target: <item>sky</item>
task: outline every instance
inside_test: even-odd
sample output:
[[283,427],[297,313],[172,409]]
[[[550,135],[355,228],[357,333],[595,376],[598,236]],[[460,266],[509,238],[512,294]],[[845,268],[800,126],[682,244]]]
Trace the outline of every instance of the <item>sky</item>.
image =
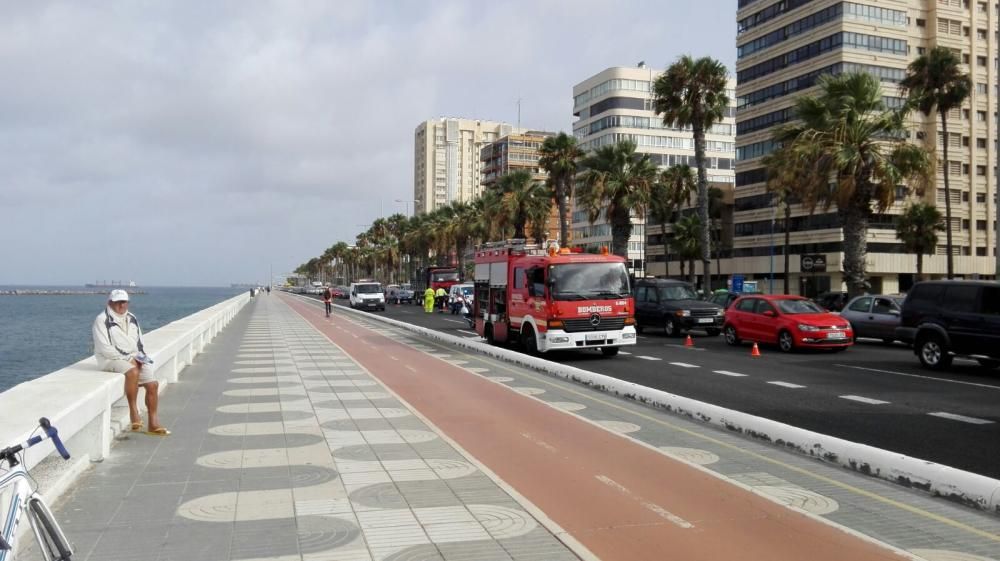
[[378,217],[413,209],[396,199],[413,200],[413,132],[421,121],[446,116],[517,122],[517,99],[521,98],[521,125],[537,130],[572,131],[572,86],[607,67],[645,63],[660,70],[683,54],[715,57],[734,71],[736,0],[609,1],[605,0],[405,1],[129,1],[61,2],[0,0],[0,285],[73,285],[106,280],[134,281],[144,286],[221,286],[245,282],[264,283],[270,273],[285,274],[340,240],[350,243]]

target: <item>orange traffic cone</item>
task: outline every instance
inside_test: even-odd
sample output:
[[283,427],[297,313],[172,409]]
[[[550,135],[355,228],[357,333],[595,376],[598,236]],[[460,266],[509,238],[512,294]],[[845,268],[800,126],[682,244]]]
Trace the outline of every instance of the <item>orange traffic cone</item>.
[[751,353],[752,358],[753,357],[757,357],[761,356],[758,346],[756,342],[754,342]]
[[694,344],[691,336],[688,334],[684,344],[685,347],[694,347]]

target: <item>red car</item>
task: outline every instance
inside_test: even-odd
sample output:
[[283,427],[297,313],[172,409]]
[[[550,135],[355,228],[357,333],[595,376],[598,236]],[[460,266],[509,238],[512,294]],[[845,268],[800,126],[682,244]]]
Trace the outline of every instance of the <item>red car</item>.
[[743,341],[777,344],[782,352],[789,352],[802,348],[822,348],[841,352],[853,344],[853,333],[850,323],[838,315],[825,311],[810,300],[799,296],[777,295],[755,295],[739,297],[727,310],[723,331],[728,345],[738,345]]

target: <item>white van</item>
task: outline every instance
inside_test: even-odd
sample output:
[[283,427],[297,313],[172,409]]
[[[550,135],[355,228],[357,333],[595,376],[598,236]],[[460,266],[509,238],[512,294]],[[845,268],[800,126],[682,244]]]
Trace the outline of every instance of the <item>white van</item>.
[[472,297],[475,286],[471,283],[460,284],[452,285],[449,290],[448,301],[449,309],[452,315],[459,314],[463,304],[466,304],[471,310],[472,304]]
[[350,307],[356,309],[364,309],[385,311],[385,297],[380,283],[373,281],[360,281],[351,283],[349,297]]

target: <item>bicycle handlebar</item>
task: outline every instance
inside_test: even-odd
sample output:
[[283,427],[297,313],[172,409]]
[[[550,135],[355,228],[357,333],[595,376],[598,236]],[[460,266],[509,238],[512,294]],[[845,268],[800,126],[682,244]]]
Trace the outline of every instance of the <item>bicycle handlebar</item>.
[[39,419],[39,425],[45,432],[48,438],[52,440],[56,449],[64,460],[70,459],[70,454],[63,444],[58,435],[58,430],[53,426],[47,418],[43,417]]

